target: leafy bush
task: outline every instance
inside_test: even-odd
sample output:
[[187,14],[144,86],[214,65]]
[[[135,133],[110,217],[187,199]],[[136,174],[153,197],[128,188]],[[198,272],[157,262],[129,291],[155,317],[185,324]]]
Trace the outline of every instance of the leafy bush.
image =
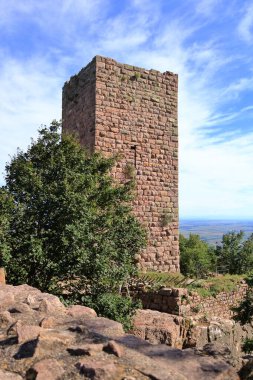
[[142,307],[142,303],[138,300],[134,300],[130,297],[125,297],[119,294],[105,293],[99,294],[95,298],[88,297],[84,297],[84,303],[96,311],[98,315],[106,317],[117,321],[123,324],[125,331],[129,331],[132,327],[132,318],[136,310],[137,309]]
[[250,354],[253,350],[253,340],[248,338],[247,337],[243,343],[242,348],[243,352],[248,353],[246,354]]
[[89,293],[93,298],[108,292],[117,293],[120,286],[132,275],[136,273],[135,261],[134,257],[145,244],[146,233],[132,213],[130,202],[132,198],[132,181],[123,186],[113,181],[110,171],[115,163],[115,158],[107,159],[98,154],[89,155],[73,138],[66,136],[61,137],[59,130],[60,124],[54,121],[49,129],[44,128],[39,131],[39,138],[31,144],[26,152],[18,151],[6,168],[6,186],[1,188],[0,197],[0,229],[1,265],[6,266],[8,281],[14,284],[27,283],[44,291],[49,291],[60,294],[60,285],[75,278],[75,288],[81,295],[84,291],[83,284],[89,284]]
[[13,203],[11,198],[4,188],[0,188],[0,267],[2,267],[8,263],[10,259],[10,237],[8,231],[9,233],[10,223],[10,215],[12,208]]
[[214,248],[210,246],[205,242],[200,239],[199,235],[192,234],[187,238],[180,234],[179,244],[180,250],[180,263],[181,273],[186,276],[190,276],[200,278],[206,276],[210,272],[214,271],[216,266],[216,260],[214,252]]

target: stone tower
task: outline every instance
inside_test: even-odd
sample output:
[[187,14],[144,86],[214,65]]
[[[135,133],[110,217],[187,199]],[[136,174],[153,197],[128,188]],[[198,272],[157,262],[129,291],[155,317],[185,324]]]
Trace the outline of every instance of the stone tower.
[[101,151],[105,156],[120,153],[122,159],[112,173],[117,180],[124,181],[135,174],[137,194],[133,204],[135,214],[148,229],[149,237],[148,247],[140,255],[137,259],[140,267],[145,270],[150,270],[175,272],[179,271],[178,212],[178,137],[177,104],[178,79],[177,75],[167,71],[163,73],[155,70],[150,70],[119,63],[112,59],[96,56],[87,66],[65,83],[63,90],[63,133],[71,133],[77,136],[82,144],[90,150]]

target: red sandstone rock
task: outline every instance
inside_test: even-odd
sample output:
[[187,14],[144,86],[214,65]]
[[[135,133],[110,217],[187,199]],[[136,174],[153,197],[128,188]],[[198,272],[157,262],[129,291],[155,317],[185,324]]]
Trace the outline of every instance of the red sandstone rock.
[[4,311],[5,310],[6,310],[13,305],[14,301],[14,295],[1,289],[4,287],[0,286],[0,310]]
[[[77,319],[66,313],[64,308],[57,309],[56,316],[36,308],[31,312],[13,313],[13,317],[18,319],[16,323],[2,327],[0,337],[0,380],[19,380],[23,379],[30,380],[29,376],[37,376],[37,379],[49,380],[51,375],[53,379],[70,379],[81,380],[85,378],[83,373],[93,373],[93,379],[104,379],[117,380],[133,378],[137,380],[146,380],[153,378],[160,380],[237,380],[237,376],[234,370],[222,360],[201,355],[196,355],[194,350],[177,350],[161,344],[153,345],[132,335],[125,334],[120,323],[105,318],[85,316]],[[38,291],[33,288],[24,286],[16,287],[6,285],[0,287],[1,292],[14,295],[16,304],[24,303],[30,294],[33,298],[31,305],[38,305],[44,298],[50,302],[51,297]],[[110,355],[107,350],[103,350],[113,338],[115,343],[110,343],[109,346],[114,346],[115,356]],[[46,327],[47,318],[55,318],[57,322],[53,329]],[[87,356],[79,358],[79,370],[76,366],[78,350],[86,347],[82,352]],[[48,363],[49,357],[54,363],[53,369]],[[38,326],[41,320],[45,321],[44,328]],[[120,357],[119,347],[124,349],[124,354]],[[60,373],[55,370],[60,366]],[[17,334],[21,343],[17,342]]]
[[51,316],[50,317],[46,317],[41,320],[40,322],[40,326],[46,329],[50,329],[58,325],[58,323],[57,319]]
[[96,317],[97,316],[96,311],[88,307],[79,305],[74,305],[67,308],[67,314],[75,318],[80,318],[88,316]]
[[48,352],[60,352],[65,351],[68,345],[72,345],[75,339],[75,335],[68,331],[58,331],[43,329],[38,338],[33,355],[34,357],[38,358],[42,358],[48,355]]
[[0,312],[0,328],[4,328],[8,326],[9,326],[15,322],[15,321],[11,316],[11,314],[7,311],[2,311],[4,312]]
[[58,380],[64,373],[64,371],[62,367],[56,359],[45,359],[36,363],[32,368],[28,370],[27,375],[27,380],[31,379],[42,380]]
[[24,325],[20,323],[20,324],[18,323],[16,328],[18,339],[18,343],[23,343],[32,340],[37,339],[42,329],[38,326],[32,325]]
[[95,343],[92,343],[88,344],[82,344],[74,346],[68,348],[68,351],[72,354],[70,355],[75,355],[79,356],[83,355],[94,356],[98,354],[100,352],[102,352],[104,345],[101,343],[93,344]]
[[39,305],[39,311],[44,313],[51,314],[56,313],[60,310],[64,310],[64,306],[57,297],[54,296],[48,299],[42,299],[42,300]]
[[106,346],[104,346],[104,350],[107,352],[111,353],[118,357],[122,357],[124,353],[124,351],[122,347],[114,341],[112,340],[108,342]]
[[34,295],[28,294],[29,295],[25,298],[24,302],[31,306],[35,304],[36,300],[36,297]]
[[69,331],[68,330],[64,331],[60,331],[48,329],[44,329],[40,328],[39,327],[40,331],[38,338],[38,345],[41,343],[55,344],[59,343],[63,345],[66,345],[72,343],[75,338],[73,334]]
[[187,329],[184,328],[183,318],[175,316],[169,314],[151,310],[137,310],[133,320],[133,326],[134,324],[133,332],[135,335],[143,339],[147,340],[151,343],[155,344],[159,343],[163,343],[173,347],[182,348]]
[[[113,363],[100,361],[95,360],[97,361],[82,359],[77,364],[79,368],[81,373],[85,375],[89,378],[91,378],[95,380],[111,380],[116,379],[117,372],[118,372],[117,368]],[[118,376],[117,379],[119,378]]]
[[125,335],[123,328],[121,323],[102,317],[96,317],[98,318],[87,319],[85,320],[85,324],[90,331],[96,333],[112,338],[119,337]]
[[22,380],[22,377],[21,376],[17,374],[12,372],[4,371],[0,369],[0,380]]
[[14,303],[16,304],[12,304],[8,309],[11,313],[30,313],[34,311],[25,303]]

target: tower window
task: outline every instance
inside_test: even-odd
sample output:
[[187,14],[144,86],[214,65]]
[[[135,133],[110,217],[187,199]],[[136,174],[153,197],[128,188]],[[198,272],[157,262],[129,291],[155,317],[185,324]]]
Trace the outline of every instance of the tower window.
[[137,145],[133,145],[132,147],[131,145],[131,150],[135,151],[134,152],[134,165],[136,169],[137,163]]

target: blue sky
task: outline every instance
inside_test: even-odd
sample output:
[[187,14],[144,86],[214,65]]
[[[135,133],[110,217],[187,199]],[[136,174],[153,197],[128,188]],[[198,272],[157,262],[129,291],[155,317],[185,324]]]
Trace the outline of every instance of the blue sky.
[[[21,0],[0,0],[0,133],[1,139],[0,162],[0,173],[4,173],[4,165],[15,152],[17,147],[26,148],[32,137],[37,137],[37,130],[41,124],[49,124],[52,119],[61,117],[61,89],[64,82],[88,63],[97,54],[111,57],[121,62],[164,71],[169,70],[179,74],[180,192],[180,217],[252,219],[253,212],[253,4],[251,0],[138,0],[59,0],[49,1]],[[0,183],[4,183],[4,175],[1,175]]]

